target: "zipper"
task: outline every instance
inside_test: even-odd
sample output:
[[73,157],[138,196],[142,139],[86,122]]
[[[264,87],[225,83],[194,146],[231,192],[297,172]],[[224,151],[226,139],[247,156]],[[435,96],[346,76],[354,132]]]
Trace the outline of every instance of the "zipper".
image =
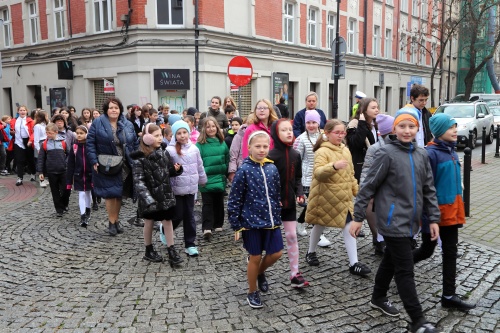
[[272,213],[271,203],[269,198],[269,194],[268,190],[267,181],[262,165],[260,165],[260,169],[264,179],[264,183],[266,194],[266,200],[267,198],[269,212],[272,225],[272,228],[274,228],[274,221]]
[[412,222],[410,226],[410,234],[413,238],[413,228],[412,226],[416,216],[417,198],[416,200],[417,193],[414,164],[412,154],[413,148],[413,144],[410,144],[409,156],[410,160],[412,174],[413,190],[413,211]]
[[287,196],[289,192],[288,190],[289,178],[289,162],[288,149],[285,149],[286,166],[285,171],[285,194],[283,208],[288,207],[288,200]]
[[395,206],[393,202],[390,207],[390,208],[387,220],[387,226],[390,226]]
[[85,147],[86,146],[82,145],[82,149],[83,165],[83,181],[84,191],[86,191],[86,176],[85,178],[86,169],[85,152]]

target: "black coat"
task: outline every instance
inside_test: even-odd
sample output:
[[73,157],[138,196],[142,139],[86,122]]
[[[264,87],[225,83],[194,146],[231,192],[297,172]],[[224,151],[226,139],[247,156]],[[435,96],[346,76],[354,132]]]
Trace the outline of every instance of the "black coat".
[[282,117],[285,118],[289,118],[289,112],[288,107],[287,105],[283,103],[278,103],[280,104],[276,104],[276,106],[280,111]]
[[[352,120],[349,124],[347,131],[346,141],[352,156],[352,161],[354,168],[355,173],[355,177],[359,185],[363,165],[364,163],[366,152],[369,146],[372,145],[377,141],[373,134],[366,121],[362,120],[358,121],[357,127],[350,127],[354,120]],[[367,143],[368,140],[369,145]]]
[[76,143],[71,147],[68,159],[67,168],[67,185],[73,185],[75,191],[90,191],[92,188],[92,171],[93,167],[90,162],[87,151],[85,143]]
[[292,145],[287,145],[280,140],[277,131],[277,125],[281,122],[290,120],[283,119],[273,122],[271,128],[271,135],[274,141],[274,148],[270,151],[268,156],[274,163],[278,170],[280,177],[280,184],[281,190],[280,194],[282,206],[282,209],[295,209],[296,205],[296,198],[303,195],[303,189],[301,180],[302,176],[302,161],[299,153],[293,149]]
[[140,119],[139,117],[140,123],[140,125],[136,125],[138,124],[134,121],[136,120],[128,119],[132,124],[134,128],[135,133],[138,138],[139,134],[140,133],[144,130],[143,129],[145,122],[145,120],[141,117]]
[[182,167],[176,172],[174,165],[168,151],[162,147],[147,156],[141,151],[135,151],[129,155],[133,161],[133,175],[135,190],[138,200],[138,214],[141,218],[145,213],[151,213],[161,211],[165,211],[176,205],[175,197],[170,182],[170,177],[174,177],[180,175],[183,171]]

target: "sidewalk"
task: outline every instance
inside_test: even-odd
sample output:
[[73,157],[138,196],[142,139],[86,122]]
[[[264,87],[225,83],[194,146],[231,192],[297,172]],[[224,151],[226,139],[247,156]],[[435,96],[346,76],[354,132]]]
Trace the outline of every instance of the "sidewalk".
[[[380,257],[374,255],[370,237],[358,240],[358,260],[369,265],[373,272],[367,279],[351,275],[347,270],[348,261],[340,230],[332,229],[326,235],[334,243],[330,248],[318,249],[319,267],[309,267],[304,260],[308,245],[308,237],[299,237],[301,271],[312,286],[303,290],[290,289],[287,252],[267,274],[271,291],[262,297],[266,307],[260,310],[252,310],[246,302],[246,255],[240,243],[234,243],[233,234],[226,224],[223,232],[215,234],[212,243],[204,242],[198,229],[200,256],[195,259],[186,258],[182,267],[173,269],[166,264],[148,263],[141,260],[144,252],[141,228],[126,226],[124,234],[113,238],[106,235],[107,226],[104,203],[92,217],[88,230],[78,226],[79,216],[75,192],[71,196],[70,213],[58,220],[55,216],[49,189],[39,189],[36,196],[14,205],[9,197],[11,191],[33,191],[31,183],[25,182],[24,188],[4,184],[5,189],[0,189],[2,214],[0,229],[0,332],[138,332],[350,332],[405,332],[409,318],[404,314],[399,318],[385,316],[368,305]],[[441,258],[437,250],[431,260],[417,264],[415,275],[420,300],[427,318],[445,332],[461,333],[500,332],[500,250],[497,239],[490,240],[489,234],[497,232],[500,213],[497,209],[499,196],[494,194],[495,176],[500,170],[500,160],[490,157],[486,166],[474,163],[471,211],[473,215],[461,231],[459,250],[462,255],[458,261],[457,292],[479,305],[467,314],[443,309],[439,302],[441,291]],[[135,215],[135,206],[127,199],[121,214],[121,221]],[[391,284],[389,296],[394,305],[403,310],[395,285]],[[182,230],[177,230],[176,245],[182,252],[183,242]],[[166,249],[154,235],[155,246],[166,256]],[[369,229],[365,224],[364,231],[369,236]]]

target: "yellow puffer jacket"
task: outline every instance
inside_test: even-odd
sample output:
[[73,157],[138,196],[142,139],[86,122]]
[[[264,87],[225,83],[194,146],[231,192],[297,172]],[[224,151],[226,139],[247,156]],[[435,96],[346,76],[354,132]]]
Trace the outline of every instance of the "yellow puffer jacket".
[[[354,169],[350,152],[348,148],[343,144],[339,146],[334,145],[329,142],[323,142],[320,147],[315,153],[314,162],[314,168],[306,216],[306,222],[310,224],[317,224],[328,227],[344,228],[347,214],[350,211],[352,216],[354,211],[353,198],[357,193],[358,189],[358,185],[354,175]],[[346,169],[335,170],[332,165],[339,160],[347,160],[348,164]]]

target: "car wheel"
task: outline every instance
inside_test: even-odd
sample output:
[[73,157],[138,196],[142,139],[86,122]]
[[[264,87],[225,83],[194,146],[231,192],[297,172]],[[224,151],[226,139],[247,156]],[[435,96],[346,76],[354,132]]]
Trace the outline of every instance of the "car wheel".
[[490,129],[490,131],[488,137],[486,139],[486,143],[489,144],[493,143],[494,137],[494,129],[493,125]]
[[470,146],[468,141],[467,145],[468,145],[470,149],[474,149],[476,147],[477,141],[477,134],[476,130],[474,130],[472,136],[472,142]]

